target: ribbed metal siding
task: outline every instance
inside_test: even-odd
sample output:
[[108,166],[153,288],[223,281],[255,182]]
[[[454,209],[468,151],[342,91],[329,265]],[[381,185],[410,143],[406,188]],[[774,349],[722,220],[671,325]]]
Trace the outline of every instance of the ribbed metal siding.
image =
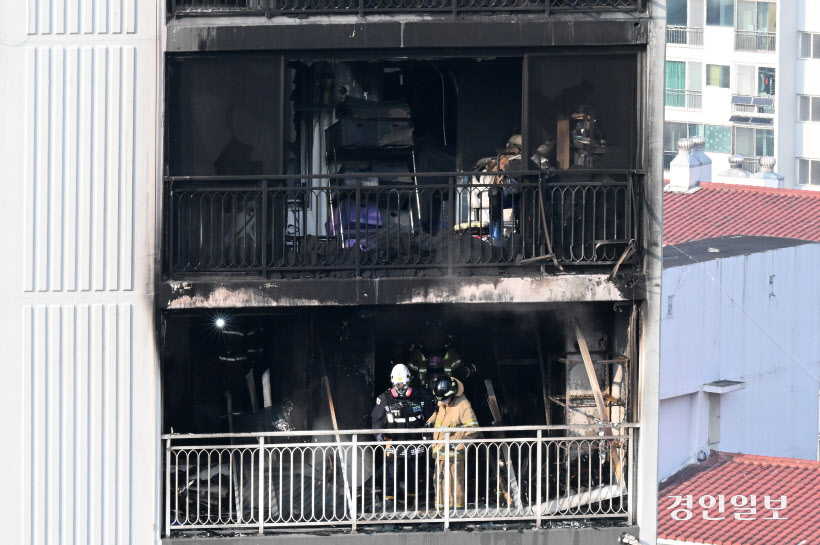
[[91,46],[86,47],[33,47],[26,50],[27,84],[27,130],[26,231],[24,265],[25,291],[132,290],[133,225],[135,46]]
[[131,465],[132,381],[133,369],[132,306],[128,304],[28,306],[24,307],[23,386],[28,402],[24,403],[22,418],[29,435],[21,446],[31,456],[24,456],[23,491],[30,496],[22,499],[27,512],[29,538],[24,543],[49,543],[104,544],[129,543],[132,469]]
[[[138,0],[28,0],[27,31],[29,35],[68,34],[112,34],[136,32]],[[142,7],[150,7],[154,2],[139,2]]]
[[9,263],[0,276],[8,311],[0,335],[8,364],[1,394],[13,408],[4,464],[11,460],[5,513],[0,516],[10,529],[7,542],[42,545],[123,545],[153,542],[157,532],[157,362],[153,299],[157,173],[157,26],[159,0],[27,0],[0,22],[0,33],[9,36],[28,35],[22,46],[7,49],[7,71],[15,90],[0,108],[5,132],[15,134],[13,160],[3,165],[8,178],[2,216],[14,227],[14,243],[4,255]]

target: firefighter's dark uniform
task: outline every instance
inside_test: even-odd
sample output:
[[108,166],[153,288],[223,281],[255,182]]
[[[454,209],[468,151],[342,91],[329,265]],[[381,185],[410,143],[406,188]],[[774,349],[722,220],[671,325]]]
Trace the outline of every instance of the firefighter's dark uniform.
[[[436,410],[436,402],[426,388],[410,387],[403,397],[394,388],[390,388],[378,396],[371,415],[372,429],[396,429],[421,428]],[[405,481],[405,474],[407,477],[406,488],[408,499],[414,498],[419,483],[426,476],[416,473],[416,461],[424,462],[426,453],[423,445],[404,444],[395,447],[387,446],[385,460],[386,470],[379,483],[384,491],[385,499],[394,499],[396,486]],[[387,435],[378,439],[401,442],[418,438],[412,435],[398,434],[394,437]],[[404,500],[403,494],[399,499]]]

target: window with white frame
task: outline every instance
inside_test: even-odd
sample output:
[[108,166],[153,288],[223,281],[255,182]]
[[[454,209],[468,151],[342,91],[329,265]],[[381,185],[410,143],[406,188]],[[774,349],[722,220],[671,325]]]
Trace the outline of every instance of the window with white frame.
[[735,94],[745,96],[756,96],[757,78],[757,69],[755,66],[745,65],[737,65],[735,68],[736,79],[735,77]]
[[761,0],[739,0],[737,4],[737,30],[743,31],[762,32],[776,32],[776,5],[773,1]]
[[687,12],[687,0],[668,0],[667,5],[667,25],[674,26],[687,26],[688,21]]
[[820,159],[798,158],[798,180],[798,184],[803,185],[820,186]]
[[771,67],[758,67],[750,65],[738,65],[734,67],[736,75],[735,80],[735,94],[746,96],[775,96],[775,69]]
[[729,154],[732,152],[732,130],[731,126],[710,125],[704,125],[705,151],[714,153]]
[[738,65],[734,67],[736,75],[735,80],[735,94],[747,96],[774,96],[775,92],[775,69],[771,67],[758,67],[751,65]]
[[820,59],[820,34],[814,33],[800,32],[800,42],[799,46],[800,52],[800,57],[804,59]]
[[706,24],[712,26],[726,26],[730,27],[734,25],[734,8],[735,0],[707,0],[706,7]]
[[703,124],[674,122],[665,122],[664,127],[664,152],[677,152],[677,141],[680,139],[695,136],[703,136],[704,128]]
[[798,95],[798,122],[820,122],[820,96]]
[[665,71],[665,106],[679,108],[700,109],[701,105],[700,96],[702,90],[703,70],[702,63],[694,61],[675,61],[667,60]]
[[767,67],[759,67],[757,71],[758,83],[757,95],[762,96],[775,96],[775,68]]
[[706,85],[728,89],[730,86],[730,67],[723,65],[716,65],[706,64]]
[[749,127],[734,127],[733,153],[748,158],[774,155],[774,131],[771,129],[764,129]]

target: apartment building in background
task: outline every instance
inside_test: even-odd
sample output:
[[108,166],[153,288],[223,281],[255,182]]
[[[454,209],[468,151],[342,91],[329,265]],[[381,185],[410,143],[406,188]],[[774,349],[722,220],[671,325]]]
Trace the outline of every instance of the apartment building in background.
[[820,188],[820,84],[820,4],[811,0],[781,1],[759,0],[669,0],[667,15],[667,45],[665,79],[665,119],[664,142],[665,171],[677,151],[675,144],[679,138],[698,135],[705,138],[705,150],[713,160],[713,175],[729,169],[728,156],[735,155],[744,156],[743,169],[753,173],[759,170],[759,157],[772,155],[777,159],[776,171],[784,176],[786,187],[809,189]]

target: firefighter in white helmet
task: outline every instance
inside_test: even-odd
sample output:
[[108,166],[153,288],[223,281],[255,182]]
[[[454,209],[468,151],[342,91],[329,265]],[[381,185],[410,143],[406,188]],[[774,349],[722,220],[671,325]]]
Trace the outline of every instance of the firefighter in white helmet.
[[414,387],[412,383],[412,377],[407,366],[403,364],[395,364],[391,372],[391,387],[377,397],[375,406],[371,414],[372,429],[386,431],[376,435],[377,439],[388,443],[385,447],[385,459],[384,470],[381,475],[377,475],[376,485],[382,487],[385,503],[396,501],[414,503],[420,482],[427,475],[422,475],[422,466],[416,472],[416,462],[425,462],[425,446],[408,443],[393,446],[392,442],[412,441],[420,436],[413,434],[398,434],[392,435],[386,430],[397,429],[421,428],[435,411],[436,403],[425,386]]

